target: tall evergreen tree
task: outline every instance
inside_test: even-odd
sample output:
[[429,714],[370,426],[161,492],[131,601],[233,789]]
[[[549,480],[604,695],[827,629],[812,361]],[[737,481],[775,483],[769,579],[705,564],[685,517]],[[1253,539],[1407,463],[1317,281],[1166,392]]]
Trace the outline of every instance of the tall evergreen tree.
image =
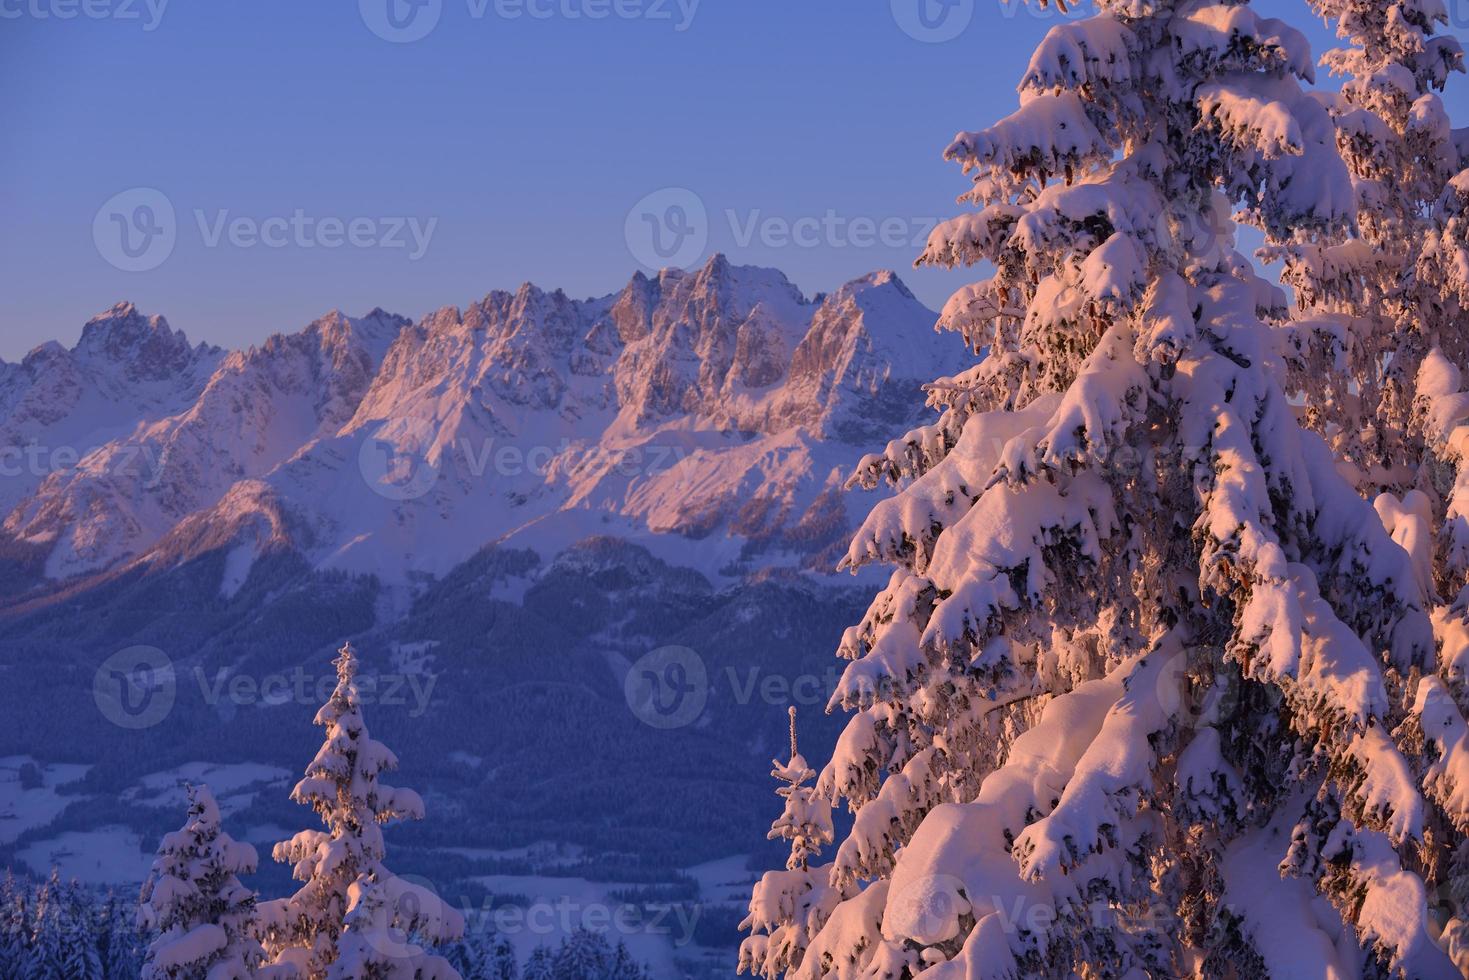
[[156,935],[149,944],[141,974],[144,980],[247,980],[264,955],[255,936],[256,895],[237,876],[255,872],[258,860],[254,847],[234,840],[222,830],[220,810],[207,786],[188,786],[188,812],[181,830],[165,834],[142,891],[138,919],[140,927]]
[[[261,904],[261,923],[269,964],[283,975],[292,970],[311,980],[324,980],[342,950],[350,950],[351,960],[336,971],[367,968],[387,976],[392,969],[423,970],[426,977],[457,977],[444,959],[428,955],[411,940],[420,937],[433,943],[450,942],[463,935],[463,916],[428,890],[398,878],[383,865],[385,849],[381,825],[400,819],[423,819],[424,804],[416,792],[379,783],[380,775],[397,767],[397,758],[385,745],[371,738],[364,722],[356,679],[359,664],[353,647],[347,643],[336,658],[337,686],[314,720],[326,730],[324,743],[291,794],[294,801],[312,807],[327,828],[323,831],[306,830],[275,846],[274,859],[293,864],[293,876],[304,885],[291,897]],[[353,933],[344,943],[343,931]]]
[[1097,15],[1053,27],[1021,80],[1019,111],[986,130],[958,135],[946,153],[973,178],[964,200],[978,209],[935,229],[920,262],[949,266],[993,263],[994,276],[957,292],[941,318],[988,358],[932,386],[940,418],[861,464],[857,481],[898,485],[855,535],[846,565],[887,562],[897,569],[839,651],[849,663],[832,703],[854,713],[815,789],[855,810],[854,827],[835,853],[831,885],[857,892],[837,905],[793,972],[798,977],[1018,977],[1457,976],[1429,910],[1430,843],[1423,782],[1436,750],[1404,735],[1419,676],[1436,668],[1435,640],[1411,559],[1339,473],[1331,447],[1296,422],[1273,324],[1287,317],[1287,300],[1235,249],[1231,206],[1274,246],[1336,242],[1356,221],[1357,192],[1337,148],[1337,121],[1301,84],[1314,82],[1314,61],[1304,35],[1240,2],[1099,0]]

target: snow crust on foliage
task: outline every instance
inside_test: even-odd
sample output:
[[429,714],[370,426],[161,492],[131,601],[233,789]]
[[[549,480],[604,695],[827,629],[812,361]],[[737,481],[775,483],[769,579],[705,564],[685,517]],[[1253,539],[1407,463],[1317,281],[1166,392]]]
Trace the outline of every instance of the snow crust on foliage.
[[1336,829],[1323,850],[1323,858],[1349,860],[1352,876],[1363,890],[1357,921],[1358,937],[1366,944],[1379,944],[1391,951],[1391,960],[1407,977],[1450,980],[1460,975],[1447,956],[1436,944],[1420,911],[1426,904],[1426,890],[1421,877],[1403,869],[1397,854],[1386,836],[1373,830],[1355,829],[1344,821]]
[[[891,943],[909,939],[926,946],[953,939],[961,927],[955,910],[965,908],[974,919],[1038,908],[1061,914],[1071,902],[1082,906],[1088,881],[1121,875],[1123,862],[1104,854],[1087,863],[1081,873],[1047,876],[1018,874],[1017,860],[1008,853],[1008,837],[1023,832],[1028,811],[1051,812],[1063,798],[1066,787],[1082,763],[1123,692],[1123,682],[1115,676],[1086,684],[1048,704],[1039,724],[1015,740],[1007,765],[984,782],[979,797],[970,804],[945,804],[933,810],[908,845],[892,877],[883,924],[883,937]],[[1047,935],[1016,923],[1004,941],[1015,954],[1045,949]],[[1122,748],[1110,739],[1103,748]]]
[[1271,977],[1319,977],[1325,980],[1348,980],[1359,976],[1358,952],[1350,930],[1344,926],[1341,916],[1307,881],[1281,876],[1280,864],[1290,842],[1291,826],[1302,807],[1299,799],[1270,825],[1244,834],[1231,845],[1221,862],[1228,906],[1241,920],[1254,950]]
[[960,162],[967,169],[983,165],[996,165],[1012,171],[1044,169],[1051,172],[1079,166],[1088,159],[1104,158],[1110,154],[1109,148],[1085,112],[1082,101],[1074,92],[1039,94],[1029,97],[1016,112],[990,129],[958,134],[945,153],[945,158]]
[[857,568],[875,561],[907,561],[920,573],[927,567],[938,532],[962,516],[989,484],[1004,448],[1015,437],[1046,419],[1051,400],[1036,403],[1023,412],[992,412],[975,415],[964,423],[958,442],[938,463],[911,483],[903,494],[878,502],[853,537],[842,567]]
[[1115,18],[1103,16],[1081,22],[1058,25],[1050,30],[1035,51],[1019,87],[1022,92],[1028,89],[1046,90],[1079,88],[1084,85],[1110,84],[1119,85],[1132,81],[1132,55],[1137,49],[1137,40],[1133,32]]
[[1244,58],[1262,66],[1279,67],[1308,82],[1315,79],[1314,61],[1309,44],[1303,34],[1278,19],[1261,17],[1247,4],[1202,4],[1193,7],[1170,25],[1177,52],[1184,60],[1199,59],[1211,64],[1224,63],[1236,68]]
[[1425,780],[1425,790],[1450,816],[1455,826],[1462,830],[1469,829],[1469,728],[1454,697],[1440,678],[1432,676],[1420,679],[1413,711],[1418,717],[1423,735],[1436,749],[1436,760],[1428,767]]

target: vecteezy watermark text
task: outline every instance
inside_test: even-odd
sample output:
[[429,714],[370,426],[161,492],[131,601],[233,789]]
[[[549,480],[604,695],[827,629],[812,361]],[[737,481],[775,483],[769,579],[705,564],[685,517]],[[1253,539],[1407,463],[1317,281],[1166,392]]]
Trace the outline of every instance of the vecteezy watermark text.
[[[177,665],[159,648],[134,645],[111,656],[98,667],[93,678],[93,696],[98,709],[108,721],[127,730],[142,730],[162,723],[174,709],[184,677],[196,684],[202,703],[216,709],[294,704],[312,708],[328,701],[338,681],[335,671],[311,672],[302,666],[260,675],[220,668],[210,671],[197,665],[181,674]],[[355,682],[359,704],[409,708],[409,717],[421,717],[430,707],[439,675],[417,662],[398,672],[361,673]]]
[[461,480],[480,482],[495,478],[512,480],[524,476],[546,478],[554,467],[569,472],[594,469],[627,477],[656,476],[674,468],[687,454],[682,446],[645,445],[622,448],[574,444],[564,437],[558,445],[523,445],[490,437],[479,440],[457,438],[443,443],[438,423],[428,419],[401,418],[386,420],[373,427],[361,443],[358,455],[359,472],[371,491],[391,501],[415,500],[429,494],[447,471]]
[[[101,447],[81,450],[73,446],[48,446],[32,443],[0,447],[0,479],[13,479],[24,476],[44,478],[52,474],[73,469],[83,460],[93,456]],[[149,489],[157,487],[161,479],[162,469],[160,455],[153,446],[144,444],[125,444],[115,448],[105,459],[107,473],[114,476],[140,477],[143,487]]]
[[43,21],[48,20],[67,21],[81,18],[89,20],[113,20],[123,22],[139,22],[143,31],[150,32],[159,27],[170,0],[0,0],[0,20],[15,20],[26,18]]
[[[219,668],[209,675],[202,667],[194,667],[191,673],[206,703],[213,707],[227,704],[238,707],[257,705],[275,706],[283,704],[320,705],[330,697],[338,681],[335,674],[310,675],[303,667],[298,666],[287,672],[270,673],[260,677]],[[426,671],[408,671],[403,673],[361,674],[356,680],[358,702],[365,706],[410,707],[409,717],[421,717],[429,707],[439,675]]]
[[[891,13],[894,21],[903,32],[915,40],[926,43],[943,43],[957,39],[971,27],[979,10],[992,10],[995,4],[981,7],[973,0],[890,0]],[[1092,15],[1090,9],[1085,4],[1069,4],[1065,6],[1052,0],[1044,4],[1036,0],[998,0],[999,15],[1008,20],[1023,15],[1038,19],[1076,19]]]
[[466,898],[460,903],[468,934],[505,935],[525,934],[539,936],[569,935],[579,930],[601,933],[609,931],[623,936],[644,935],[669,937],[674,947],[682,947],[692,942],[701,911],[700,906],[676,902],[645,905],[628,902],[581,901],[565,895],[548,899],[537,899],[524,906],[512,904],[494,905],[491,898],[483,899],[477,907]]
[[[874,215],[849,215],[832,208],[808,215],[771,214],[760,208],[741,209],[725,208],[719,216],[731,241],[739,248],[757,246],[769,249],[858,249],[885,248],[908,252],[922,248],[940,219],[926,216]],[[688,188],[668,186],[645,196],[630,208],[624,223],[624,239],[634,259],[648,269],[686,268],[697,263],[706,253],[716,224],[701,196]]]
[[[402,250],[409,261],[418,261],[428,252],[439,218],[398,215],[364,216],[317,215],[298,207],[288,213],[264,216],[235,214],[230,208],[194,208],[191,212],[200,243],[206,248],[333,249],[339,248]],[[93,218],[93,241],[102,258],[121,271],[140,272],[156,269],[172,255],[181,230],[173,202],[157,188],[136,187],[121,192],[104,203]]]
[[[506,21],[601,21],[609,19],[667,24],[676,32],[686,32],[692,25],[702,0],[463,0],[465,13],[471,21],[481,21],[491,18]],[[445,13],[445,0],[359,0],[359,11],[362,21],[375,36],[393,43],[412,43],[428,37],[437,27]]]
[[724,686],[732,703],[746,705],[757,702],[770,705],[826,706],[840,686],[843,673],[842,665],[834,662],[822,671],[793,674],[768,671],[758,665],[728,666],[712,672],[698,652],[683,646],[664,646],[645,655],[633,663],[624,677],[624,695],[631,712],[641,721],[657,729],[677,729],[697,722],[715,689]]

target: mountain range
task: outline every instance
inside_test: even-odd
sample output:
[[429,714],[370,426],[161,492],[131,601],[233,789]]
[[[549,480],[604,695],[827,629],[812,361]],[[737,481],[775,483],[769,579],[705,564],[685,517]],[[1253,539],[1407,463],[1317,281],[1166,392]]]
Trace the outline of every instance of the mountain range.
[[923,409],[921,385],[966,356],[961,342],[931,329],[935,318],[890,271],[868,275],[828,295],[807,298],[778,271],[733,265],[717,255],[699,270],[636,276],[617,294],[582,301],[528,284],[411,321],[377,310],[358,318],[336,312],[242,352],[192,344],[164,320],[122,303],[88,321],[75,348],[47,343],[16,365],[0,363],[0,449],[12,462],[0,484],[6,553],[26,565],[26,594],[135,567],[166,568],[222,548],[232,555],[219,586],[227,595],[243,586],[258,556],[281,548],[299,553],[315,568],[374,575],[390,585],[445,573],[495,541],[552,554],[589,535],[637,539],[662,556],[726,581],[774,565],[814,566],[849,523],[841,476],[859,454],[899,434]]

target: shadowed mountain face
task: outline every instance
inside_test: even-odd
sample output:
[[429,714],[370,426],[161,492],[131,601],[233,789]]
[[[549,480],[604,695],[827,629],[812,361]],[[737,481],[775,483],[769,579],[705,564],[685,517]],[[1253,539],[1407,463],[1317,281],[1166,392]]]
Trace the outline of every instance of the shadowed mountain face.
[[[735,267],[719,256],[697,271],[636,277],[618,294],[583,301],[528,285],[411,321],[376,310],[360,318],[336,313],[244,352],[193,346],[163,321],[122,304],[89,322],[77,347],[43,346],[18,365],[0,364],[0,514],[0,717],[0,770],[34,759],[46,784],[9,798],[0,785],[0,854],[7,863],[129,885],[162,831],[179,823],[172,786],[183,776],[241,787],[218,793],[234,835],[265,845],[306,818],[285,796],[316,745],[314,715],[336,646],[352,638],[378,686],[368,720],[403,760],[402,782],[425,791],[430,821],[391,833],[401,866],[455,893],[500,872],[685,888],[679,869],[746,852],[778,811],[766,764],[784,743],[785,704],[797,704],[812,753],[829,749],[837,727],[821,714],[842,665],[831,656],[870,592],[832,569],[871,499],[842,487],[854,462],[925,419],[923,384],[974,360],[890,272],[808,299],[775,270]],[[141,649],[153,660],[143,681],[116,668]],[[271,894],[284,890],[285,870],[267,866],[255,884]],[[550,842],[563,850],[550,870],[523,849]],[[98,692],[121,683],[120,708]]]

